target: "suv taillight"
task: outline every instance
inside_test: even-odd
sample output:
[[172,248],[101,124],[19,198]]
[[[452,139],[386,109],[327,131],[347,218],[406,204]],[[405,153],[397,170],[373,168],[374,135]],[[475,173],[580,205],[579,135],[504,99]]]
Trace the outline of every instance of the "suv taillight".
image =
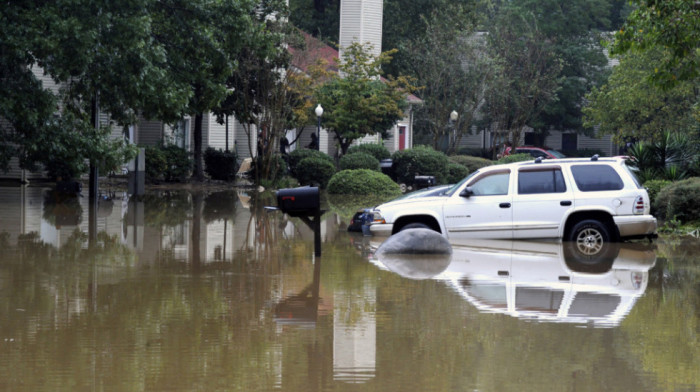
[[641,195],[640,195],[636,198],[633,209],[633,214],[638,215],[644,214],[645,209],[645,205],[643,196]]

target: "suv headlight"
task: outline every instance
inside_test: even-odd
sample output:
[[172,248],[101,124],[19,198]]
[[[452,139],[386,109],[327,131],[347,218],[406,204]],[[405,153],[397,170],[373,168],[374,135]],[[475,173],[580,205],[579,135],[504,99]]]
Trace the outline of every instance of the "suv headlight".
[[372,224],[385,224],[386,222],[380,211],[376,210],[374,211],[373,212],[373,217]]

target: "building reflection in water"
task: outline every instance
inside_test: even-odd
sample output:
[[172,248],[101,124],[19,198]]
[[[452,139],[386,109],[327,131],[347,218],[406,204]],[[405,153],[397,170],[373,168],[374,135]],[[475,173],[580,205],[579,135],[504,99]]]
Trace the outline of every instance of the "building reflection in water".
[[[547,322],[581,323],[598,327],[613,327],[619,325],[646,289],[650,269],[654,266],[656,259],[654,246],[644,243],[625,243],[609,244],[593,252],[580,252],[575,243],[561,242],[479,240],[453,243],[453,254],[443,263],[426,262],[425,257],[390,255],[373,260],[381,267],[411,279],[434,279],[443,281],[479,310],[483,312],[505,314],[522,319]],[[370,246],[376,247],[380,244],[376,242]]]

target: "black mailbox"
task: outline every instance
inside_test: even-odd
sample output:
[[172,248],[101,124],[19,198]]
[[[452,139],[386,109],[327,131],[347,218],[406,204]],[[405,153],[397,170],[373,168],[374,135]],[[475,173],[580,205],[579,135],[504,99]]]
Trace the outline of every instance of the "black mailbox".
[[304,187],[281,189],[277,191],[277,198],[278,208],[289,215],[296,216],[304,215],[305,216],[313,215],[319,212],[320,206],[319,188],[307,186]]
[[434,176],[415,176],[414,179],[414,185],[417,189],[429,187],[433,186],[437,183]]

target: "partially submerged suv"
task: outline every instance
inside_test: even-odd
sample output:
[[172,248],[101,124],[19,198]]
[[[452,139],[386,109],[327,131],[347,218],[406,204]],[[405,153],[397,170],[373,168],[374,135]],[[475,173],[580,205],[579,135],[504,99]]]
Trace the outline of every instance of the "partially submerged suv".
[[396,200],[378,206],[373,210],[374,218],[369,230],[375,235],[390,235],[407,228],[429,228],[439,232],[449,239],[472,238],[506,239],[543,238],[556,238],[573,241],[595,247],[603,243],[628,238],[654,237],[656,230],[656,219],[650,215],[650,203],[646,189],[642,187],[621,158],[570,158],[554,160],[535,159],[531,161],[485,167],[474,172],[441,196]]

